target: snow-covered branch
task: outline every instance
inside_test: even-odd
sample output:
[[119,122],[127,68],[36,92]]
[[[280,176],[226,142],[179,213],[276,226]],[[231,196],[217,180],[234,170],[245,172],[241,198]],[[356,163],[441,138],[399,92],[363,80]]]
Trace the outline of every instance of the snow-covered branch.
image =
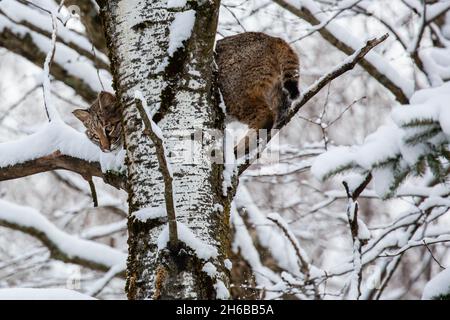
[[109,153],[102,153],[99,148],[89,141],[85,135],[62,123],[48,123],[40,130],[33,134],[15,141],[0,143],[0,181],[15,179],[43,172],[60,169],[72,171],[79,174],[88,180],[94,176],[101,177],[107,183],[122,189],[126,189],[126,180],[122,172],[124,152],[117,154]]
[[20,206],[0,199],[0,225],[29,234],[42,242],[50,251],[53,258],[67,262],[78,264],[89,268],[106,271],[117,265],[123,265],[126,260],[126,254],[103,244],[98,243],[89,240],[85,240],[69,234],[61,230],[48,220],[39,212],[32,208]]
[[[320,92],[320,90],[332,81],[347,72],[351,70],[376,46],[385,40],[389,36],[386,34],[378,38],[374,38],[367,41],[364,46],[355,51],[340,64],[324,75],[305,90],[297,99],[293,101],[291,106],[286,116],[282,118],[279,122],[275,124],[275,129],[280,129],[287,125],[293,117],[297,114],[300,109],[304,105]],[[260,145],[257,153],[253,158],[253,160],[247,161],[243,164],[239,166],[238,174],[241,175],[252,163],[255,159],[259,158],[264,145]],[[267,136],[267,140],[270,141],[271,137],[271,132],[269,132]]]
[[[109,65],[108,59],[105,55],[93,48],[88,39],[79,34],[64,27],[61,23],[57,20],[58,32],[55,45],[55,53],[50,72],[53,77],[71,87],[88,102],[94,100],[98,92],[102,90],[102,82],[111,92],[111,77],[108,71]],[[42,67],[47,53],[52,49],[51,37],[53,29],[51,15],[29,7],[16,1],[2,1],[0,5],[0,46],[22,56],[38,66]]]
[[[350,33],[334,21],[327,22],[329,19],[329,15],[323,12],[316,2],[312,0],[291,1],[289,0],[272,0],[277,4],[314,26],[328,22],[325,26],[318,31],[324,39],[337,48],[347,54],[350,55],[361,46],[362,41]],[[400,103],[408,103],[409,99],[413,92],[413,85],[412,81],[404,79],[400,75],[383,57],[376,53],[372,52],[367,57],[361,58],[358,62],[365,70],[392,93]]]

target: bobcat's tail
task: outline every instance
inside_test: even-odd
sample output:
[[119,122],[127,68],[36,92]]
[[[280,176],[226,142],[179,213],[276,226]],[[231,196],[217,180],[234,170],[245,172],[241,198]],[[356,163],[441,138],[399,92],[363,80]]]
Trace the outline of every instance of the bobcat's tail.
[[281,61],[282,61],[281,65],[283,76],[283,87],[287,90],[289,94],[289,98],[292,100],[297,98],[300,93],[298,88],[299,80],[299,60],[297,54],[285,43],[285,49],[282,54]]

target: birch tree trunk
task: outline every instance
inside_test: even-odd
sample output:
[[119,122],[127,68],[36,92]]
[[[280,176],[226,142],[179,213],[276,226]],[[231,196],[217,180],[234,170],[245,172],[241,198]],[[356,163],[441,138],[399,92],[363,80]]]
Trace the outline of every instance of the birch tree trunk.
[[[116,0],[99,2],[110,54],[115,89],[123,110],[123,121],[127,159],[129,194],[129,251],[126,288],[129,299],[203,299],[226,298],[229,285],[229,272],[223,265],[228,255],[230,242],[229,227],[229,199],[222,195],[222,164],[213,164],[209,152],[214,143],[213,130],[223,131],[223,114],[218,106],[217,91],[214,74],[213,48],[218,18],[219,0],[207,1],[188,1],[189,8],[167,9],[167,0]],[[179,247],[158,249],[158,239],[167,224],[167,217],[141,221],[133,215],[139,209],[164,205],[164,184],[152,141],[143,133],[143,123],[136,106],[134,97],[136,89],[141,91],[150,109],[158,108],[159,112],[155,119],[162,130],[173,173],[174,198],[177,221],[182,224],[178,229]],[[177,15],[184,14],[188,10],[195,11],[195,23],[190,38],[183,42],[184,46],[170,56],[168,52],[172,24]],[[197,239],[197,252],[191,242],[185,240],[190,229]],[[209,270],[217,270],[209,275],[201,270],[208,261]]]

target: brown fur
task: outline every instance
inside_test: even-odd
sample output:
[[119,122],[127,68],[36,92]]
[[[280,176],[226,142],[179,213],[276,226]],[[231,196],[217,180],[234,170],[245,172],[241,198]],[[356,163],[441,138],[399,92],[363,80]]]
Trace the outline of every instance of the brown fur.
[[246,124],[253,129],[271,129],[284,115],[287,110],[289,100],[298,97],[299,62],[298,57],[292,49],[284,40],[261,33],[253,32],[248,32],[218,40],[216,48],[216,60],[219,70],[219,84],[225,105],[227,109],[227,114]]
[[97,98],[88,109],[77,109],[72,112],[83,123],[86,128],[86,135],[92,142],[96,144],[105,152],[111,151],[118,148],[122,145],[122,127],[120,121],[120,111],[117,105],[115,96],[109,92],[103,91],[99,93]]

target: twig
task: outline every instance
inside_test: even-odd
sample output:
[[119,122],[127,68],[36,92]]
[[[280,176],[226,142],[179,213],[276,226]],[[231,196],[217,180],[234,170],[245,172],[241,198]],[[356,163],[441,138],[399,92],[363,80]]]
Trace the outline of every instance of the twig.
[[[302,251],[297,240],[292,233],[288,230],[287,226],[282,219],[280,222],[281,217],[270,217],[270,216],[266,218],[271,221],[277,225],[282,231],[285,236],[289,241],[293,247],[295,251],[299,263],[299,267],[300,271],[304,274],[305,278],[304,281],[306,285],[310,280],[310,265],[309,260]],[[314,293],[316,298],[320,296],[318,288],[315,281],[311,281],[313,288]]]
[[306,34],[290,42],[290,43],[294,43],[301,40],[326,27],[331,21],[335,19],[341,14],[347,10],[351,9],[363,0],[355,0],[355,1],[343,7],[338,9],[333,15],[326,20],[322,21],[319,25],[314,25],[312,29]]
[[432,251],[429,247],[427,243],[426,243],[424,239],[423,242],[427,250],[430,254],[431,258],[438,264],[441,269],[447,269],[437,260]]
[[38,88],[41,86],[39,85],[35,85],[29,90],[18,100],[8,108],[8,109],[5,113],[0,116],[0,123],[16,108],[26,99]]
[[[277,123],[275,125],[274,129],[280,129],[289,123],[292,118],[296,115],[300,108],[310,100],[325,86],[332,81],[346,72],[353,69],[359,61],[361,61],[367,53],[380,43],[387,39],[388,34],[385,34],[378,38],[374,38],[367,41],[365,45],[350,56],[341,64],[323,76],[313,84],[293,102],[291,107],[286,116]],[[240,175],[251,165],[253,161],[257,160],[262,152],[259,147],[267,145],[267,144],[262,145],[258,145],[258,151],[254,158],[239,166],[238,175]],[[267,135],[267,142],[269,142],[273,135],[270,130]]]
[[118,275],[122,273],[126,268],[126,266],[122,264],[118,264],[118,265],[113,266],[99,279],[92,285],[86,293],[86,294],[90,296],[95,297],[102,292],[105,287]]
[[98,207],[98,201],[97,194],[94,182],[93,181],[92,177],[91,177],[86,181],[88,181],[92,197],[93,201],[94,207]]
[[161,172],[163,177],[165,190],[165,200],[168,219],[169,231],[169,246],[173,249],[177,248],[178,244],[178,237],[176,215],[173,196],[172,175],[166,158],[166,154],[162,139],[156,134],[154,129],[158,127],[153,122],[148,116],[144,108],[145,100],[141,97],[135,97],[136,106],[144,123],[145,128],[143,132],[151,138],[156,150],[156,154]]
[[408,250],[416,247],[432,245],[432,244],[445,243],[450,242],[450,237],[446,236],[438,236],[440,237],[426,239],[422,239],[422,241],[410,241],[411,243],[404,246],[397,251],[393,253],[386,253],[382,255],[379,256],[381,257],[393,257],[402,255],[402,254]]
[[52,27],[53,29],[51,37],[51,48],[46,57],[44,64],[44,71],[42,87],[43,86],[44,105],[47,117],[50,123],[53,120],[58,119],[59,117],[51,102],[50,87],[50,70],[51,66],[55,53],[56,47],[57,25],[56,16],[52,11],[51,15],[52,21]]
[[306,278],[308,278],[309,270],[309,264],[306,257],[304,257],[297,241],[293,237],[291,233],[280,221],[272,217],[267,217],[267,219],[271,221],[277,225],[283,232],[285,236],[289,241],[293,247],[297,256],[299,262],[299,267],[302,272],[306,275]]
[[367,41],[365,45],[350,56],[340,65],[336,67],[318,80],[313,84],[297,99],[293,103],[286,117],[280,122],[276,124],[276,128],[280,129],[288,123],[295,115],[301,107],[313,97],[325,86],[332,81],[346,72],[353,69],[356,65],[369,51],[382,42],[388,38],[388,34],[384,34],[381,38],[375,38]]
[[342,181],[347,194],[348,199],[347,212],[348,223],[350,227],[353,245],[353,265],[354,269],[351,278],[349,294],[350,298],[359,300],[361,293],[362,271],[362,247],[364,243],[362,241],[359,234],[358,215],[359,203],[358,205],[357,199],[362,192],[371,180],[371,175],[369,174],[361,184],[354,190],[351,191],[346,181]]

